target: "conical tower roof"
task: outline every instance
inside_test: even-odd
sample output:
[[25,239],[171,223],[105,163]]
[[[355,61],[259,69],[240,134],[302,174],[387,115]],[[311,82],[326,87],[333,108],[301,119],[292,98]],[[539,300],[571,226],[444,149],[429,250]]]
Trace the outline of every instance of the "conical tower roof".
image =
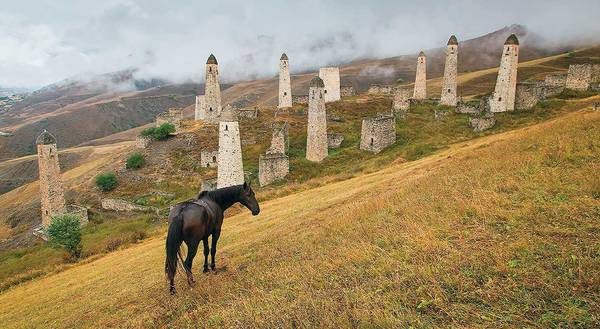
[[315,76],[310,82],[309,86],[312,87],[319,87],[324,88],[324,83],[322,79],[318,76]]
[[519,45],[519,42],[517,36],[515,34],[511,34],[506,40],[505,45]]
[[425,53],[422,51],[421,51],[418,56],[421,57],[425,57]]
[[452,35],[449,39],[447,45],[458,45],[458,43],[457,39],[455,35]]
[[280,60],[288,60],[288,57],[284,52],[281,56]]
[[46,130],[44,130],[38,137],[36,140],[36,144],[38,145],[43,144],[41,145],[56,144],[56,138]]
[[213,54],[211,54],[208,59],[206,63],[207,64],[218,64],[216,58]]

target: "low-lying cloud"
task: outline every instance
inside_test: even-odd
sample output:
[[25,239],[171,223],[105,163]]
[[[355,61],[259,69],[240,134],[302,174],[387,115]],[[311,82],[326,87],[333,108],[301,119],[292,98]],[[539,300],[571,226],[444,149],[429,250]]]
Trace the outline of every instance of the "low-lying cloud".
[[462,40],[478,36],[514,23],[522,24],[549,40],[569,40],[594,38],[600,35],[600,22],[597,18],[600,8],[598,1],[495,1],[412,1],[405,3],[398,1],[275,1],[255,3],[247,1],[180,1],[174,2],[135,0],[82,1],[51,0],[41,1],[25,0],[3,5],[0,15],[0,86],[17,86],[38,87],[77,75],[82,76],[104,73],[136,67],[138,78],[161,78],[179,82],[203,80],[205,60],[213,52],[221,65],[220,71],[224,81],[241,80],[271,76],[277,74],[279,57],[283,51],[289,55],[292,73],[367,57],[389,57],[444,45],[450,34],[455,34]]

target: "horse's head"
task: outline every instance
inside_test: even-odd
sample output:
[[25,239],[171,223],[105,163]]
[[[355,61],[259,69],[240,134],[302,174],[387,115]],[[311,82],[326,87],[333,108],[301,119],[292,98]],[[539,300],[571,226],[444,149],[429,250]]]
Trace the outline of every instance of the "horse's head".
[[239,199],[242,204],[249,209],[254,216],[258,215],[260,211],[260,208],[258,202],[255,197],[255,193],[254,192],[248,183],[244,182],[240,193],[240,197]]

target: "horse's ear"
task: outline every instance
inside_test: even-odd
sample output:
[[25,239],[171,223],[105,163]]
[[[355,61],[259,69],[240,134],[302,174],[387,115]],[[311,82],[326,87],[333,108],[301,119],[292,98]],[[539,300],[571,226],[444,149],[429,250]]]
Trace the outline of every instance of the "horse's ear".
[[245,180],[243,184],[243,189],[246,190],[248,189],[249,185]]

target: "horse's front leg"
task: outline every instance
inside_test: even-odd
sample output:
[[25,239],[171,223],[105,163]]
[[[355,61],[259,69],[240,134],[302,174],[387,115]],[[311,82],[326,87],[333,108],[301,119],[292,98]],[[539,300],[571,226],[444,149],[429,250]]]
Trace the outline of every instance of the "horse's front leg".
[[208,242],[208,235],[207,237],[203,239],[203,251],[205,259],[204,262],[204,267],[203,272],[205,272],[205,273],[209,271],[208,264],[209,247]]
[[214,232],[212,236],[211,256],[211,269],[214,271],[216,267],[215,261],[216,251],[216,246],[221,232],[220,229]]
[[192,272],[192,268],[193,260],[197,252],[199,244],[199,241],[192,241],[194,240],[187,242],[186,243],[188,247],[188,252],[184,265],[186,271],[188,282],[189,285],[193,285],[195,281]]

